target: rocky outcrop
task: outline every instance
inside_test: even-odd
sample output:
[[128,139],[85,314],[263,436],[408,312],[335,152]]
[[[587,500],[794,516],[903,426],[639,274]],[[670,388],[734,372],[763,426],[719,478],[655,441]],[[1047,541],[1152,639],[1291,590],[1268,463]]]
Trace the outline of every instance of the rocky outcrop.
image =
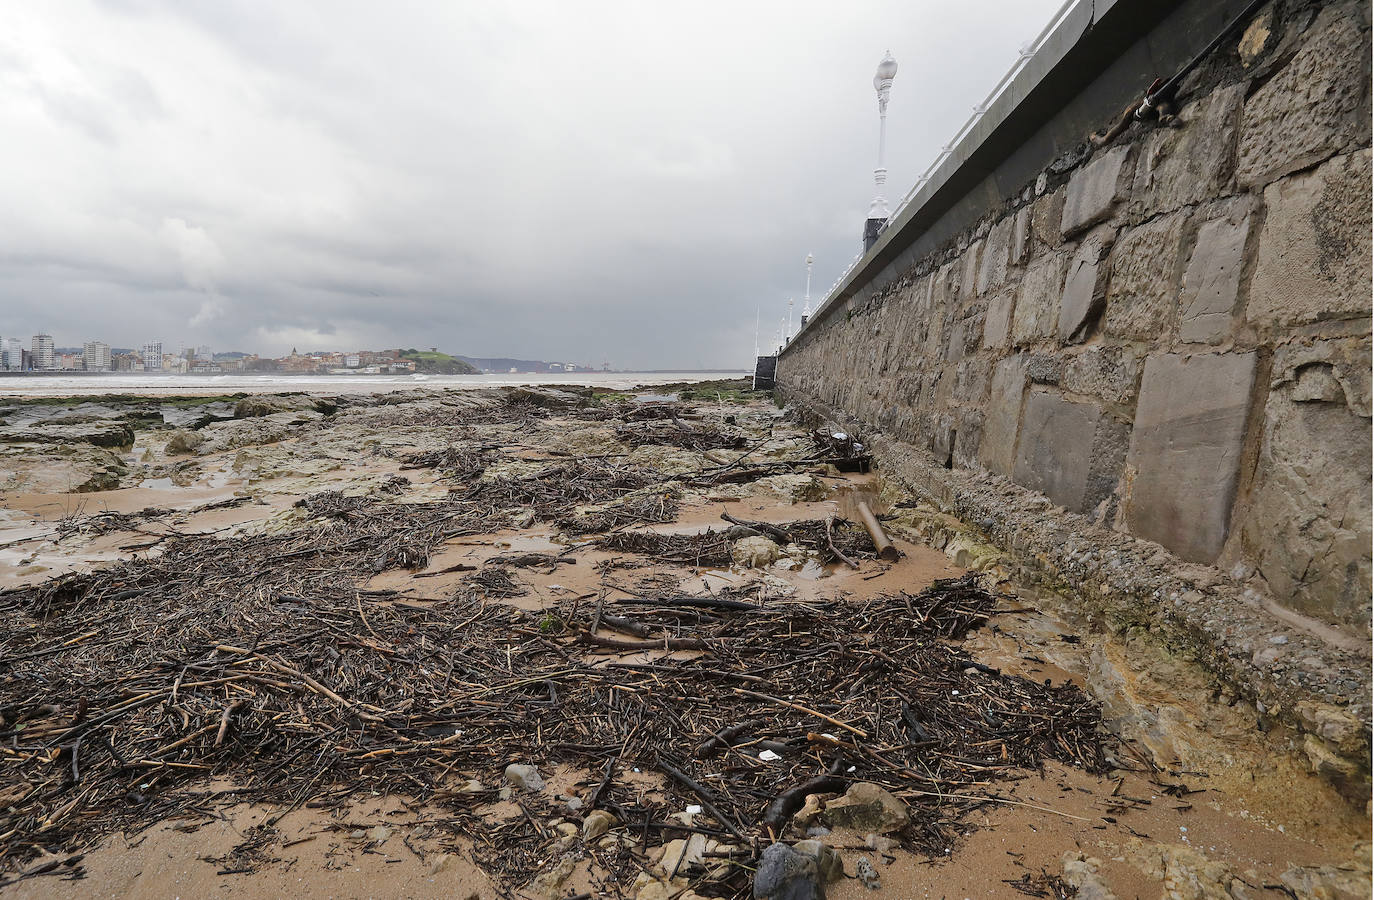
[[134,428],[124,422],[92,421],[78,424],[63,424],[57,423],[28,426],[16,426],[0,427],[0,442],[9,443],[64,444],[77,443],[87,443],[98,447],[117,448],[131,447],[135,440]]

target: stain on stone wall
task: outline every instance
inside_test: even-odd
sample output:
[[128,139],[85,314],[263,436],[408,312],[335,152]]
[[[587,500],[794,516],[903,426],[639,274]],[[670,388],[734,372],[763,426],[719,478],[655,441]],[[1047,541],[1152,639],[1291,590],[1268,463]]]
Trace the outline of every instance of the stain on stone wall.
[[980,469],[1043,493],[1059,507],[1162,545],[1182,560],[1211,564],[1301,612],[1335,623],[1370,623],[1370,333],[1371,290],[1370,22],[1367,4],[1297,3],[1268,7],[1183,83],[1174,127],[1139,122],[1113,144],[1087,153],[1086,144],[1045,163],[1045,174],[947,245],[811,323],[779,360],[780,384],[787,397],[838,411],[894,440],[926,450],[937,465]]

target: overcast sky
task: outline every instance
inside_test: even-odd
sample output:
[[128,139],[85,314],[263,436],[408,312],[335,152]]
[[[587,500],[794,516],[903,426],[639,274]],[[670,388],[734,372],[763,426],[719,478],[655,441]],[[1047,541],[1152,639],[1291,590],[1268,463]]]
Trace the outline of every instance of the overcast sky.
[[889,109],[889,200],[896,202],[1059,5],[1059,0],[624,3],[557,0],[494,2],[143,0],[45,0],[7,5],[0,56],[0,336],[52,333],[60,347],[96,338],[127,347],[150,340],[276,355],[291,350],[430,346],[465,355],[526,357],[640,368],[745,366],[751,362],[757,306],[767,344],[791,295],[800,316],[807,252],[815,253],[814,304],[857,250],[871,192],[878,130],[872,73],[887,48],[900,62]]

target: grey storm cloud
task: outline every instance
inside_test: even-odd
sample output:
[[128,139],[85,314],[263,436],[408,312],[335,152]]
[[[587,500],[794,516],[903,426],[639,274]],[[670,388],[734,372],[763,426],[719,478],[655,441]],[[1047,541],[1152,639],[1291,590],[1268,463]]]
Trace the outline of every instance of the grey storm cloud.
[[792,296],[800,309],[806,253],[816,255],[815,300],[855,253],[872,188],[877,129],[872,70],[888,48],[900,62],[889,111],[889,201],[898,199],[1057,8],[1058,1],[653,4],[638,2],[229,2],[225,0],[52,0],[11,7],[0,46],[0,336],[52,332],[61,346],[95,338],[130,347],[149,340],[261,352],[429,345],[468,355],[506,355],[649,368],[742,366],[752,353],[756,309],[766,344]]

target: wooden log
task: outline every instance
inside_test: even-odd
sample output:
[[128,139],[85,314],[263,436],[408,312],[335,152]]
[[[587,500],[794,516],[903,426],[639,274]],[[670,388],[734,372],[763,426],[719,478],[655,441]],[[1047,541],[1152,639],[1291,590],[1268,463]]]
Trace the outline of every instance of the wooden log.
[[890,562],[898,560],[900,556],[900,552],[887,537],[876,517],[865,501],[859,501],[857,506],[861,521],[868,533],[880,558]]
[[664,638],[638,641],[621,640],[583,632],[579,637],[582,642],[610,649],[633,652],[646,651],[709,650],[706,641],[694,638]]

